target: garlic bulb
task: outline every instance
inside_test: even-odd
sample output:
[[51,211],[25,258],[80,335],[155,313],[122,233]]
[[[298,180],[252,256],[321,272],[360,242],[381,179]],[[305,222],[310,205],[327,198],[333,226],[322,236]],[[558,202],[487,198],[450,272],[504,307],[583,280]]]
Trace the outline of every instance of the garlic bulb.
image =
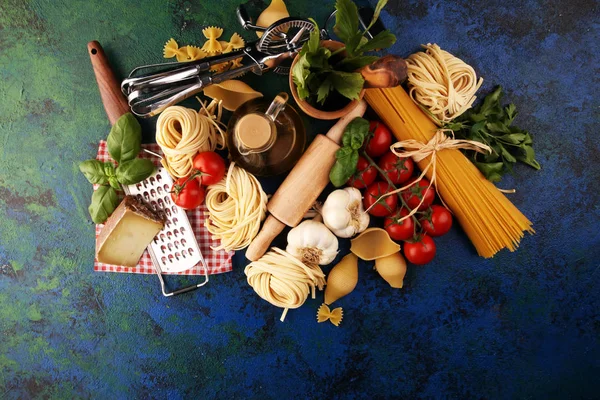
[[363,231],[367,228],[370,219],[368,214],[364,210],[362,203],[362,196],[358,189],[351,187],[335,190],[327,198],[322,209],[323,220],[326,226],[337,236],[343,238],[348,238]]
[[336,257],[338,250],[338,241],[335,235],[322,223],[315,220],[306,220],[301,223],[290,231],[287,237],[288,243],[286,251],[299,259],[304,263],[313,265],[317,264],[324,265],[331,263]]

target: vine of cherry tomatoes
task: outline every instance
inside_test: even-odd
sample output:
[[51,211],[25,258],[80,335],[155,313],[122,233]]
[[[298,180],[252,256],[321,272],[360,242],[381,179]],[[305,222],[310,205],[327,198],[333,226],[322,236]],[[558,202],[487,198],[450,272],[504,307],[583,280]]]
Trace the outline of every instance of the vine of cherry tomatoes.
[[177,179],[174,184],[171,190],[171,198],[176,205],[184,209],[189,210],[196,208],[201,205],[204,200],[206,194],[206,190],[204,186],[215,184],[224,177],[226,168],[224,159],[216,153],[211,151],[198,153],[193,161],[193,172],[190,176]]
[[[427,179],[417,180],[418,171],[412,158],[398,158],[390,149],[393,137],[390,131],[381,121],[370,121],[370,133],[364,148],[364,153],[359,158],[356,173],[348,180],[347,185],[363,190],[363,204],[372,216],[383,218],[383,226],[393,240],[403,242],[403,252],[408,261],[417,265],[423,265],[432,261],[436,253],[436,246],[433,238],[446,234],[452,226],[452,214],[444,206],[433,204],[436,199],[436,194],[434,188]],[[402,191],[380,199],[381,196],[402,187],[408,187]],[[418,211],[410,217],[406,218],[415,207]]]

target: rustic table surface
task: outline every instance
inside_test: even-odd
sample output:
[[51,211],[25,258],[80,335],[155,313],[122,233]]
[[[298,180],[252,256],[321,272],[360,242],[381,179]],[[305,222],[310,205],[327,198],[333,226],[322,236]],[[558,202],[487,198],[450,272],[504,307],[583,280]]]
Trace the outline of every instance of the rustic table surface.
[[[236,255],[233,272],[213,277],[209,285],[190,294],[164,299],[155,276],[93,273],[94,228],[86,211],[92,189],[77,168],[78,161],[95,157],[98,141],[107,136],[109,128],[86,50],[88,40],[101,41],[118,76],[122,76],[134,66],[162,61],[162,45],[172,36],[181,44],[202,43],[201,28],[210,25],[225,26],[227,35],[240,30],[235,18],[236,1],[198,0],[94,1],[2,0],[0,8],[0,398],[173,398],[192,397],[247,398],[449,397],[454,398],[596,398],[600,392],[600,214],[599,75],[600,55],[599,2],[594,0],[390,1],[382,16],[387,27],[398,36],[393,52],[405,56],[417,50],[421,43],[434,42],[469,62],[485,80],[482,95],[500,83],[519,112],[517,125],[531,131],[542,171],[519,166],[500,186],[518,189],[510,198],[535,223],[536,235],[525,237],[518,252],[503,251],[490,261],[479,258],[460,227],[438,241],[438,257],[427,267],[410,267],[403,291],[391,290],[365,263],[356,290],[340,302],[346,315],[341,327],[314,322],[320,297],[289,313],[285,323],[279,323],[280,310],[261,300],[245,282],[243,253]],[[333,8],[333,2],[296,1],[287,2],[292,15],[313,16],[321,22]],[[286,76],[247,77],[248,83],[270,95],[286,88]],[[304,119],[311,135],[327,128]],[[264,180],[266,189],[272,193],[280,179]],[[145,141],[153,140],[152,123],[146,123]]]

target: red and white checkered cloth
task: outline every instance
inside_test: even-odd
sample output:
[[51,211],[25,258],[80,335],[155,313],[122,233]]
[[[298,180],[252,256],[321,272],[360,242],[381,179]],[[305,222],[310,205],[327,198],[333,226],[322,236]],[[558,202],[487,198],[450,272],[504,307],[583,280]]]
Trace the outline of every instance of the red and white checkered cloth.
[[[214,240],[204,225],[206,219],[205,214],[208,210],[203,203],[199,208],[186,212],[204,258],[208,266],[209,274],[216,274],[228,272],[232,270],[232,257],[235,252],[228,252],[224,250],[216,251],[212,250],[211,246],[215,247],[219,244],[219,240]],[[143,254],[137,266],[133,268],[112,265],[100,263],[95,258],[94,265],[94,271],[105,272],[135,273],[142,274],[154,274],[155,272],[150,256],[147,249]],[[112,161],[108,153],[105,141],[101,141],[98,148],[97,159],[104,162],[108,161]],[[197,265],[188,270],[173,274],[182,275],[204,275],[204,270],[199,262]],[[152,160],[156,166],[160,166],[160,158],[142,151],[138,157]],[[155,153],[162,154],[160,148],[157,144],[143,144],[142,147]],[[104,225],[96,225],[96,240],[103,226]]]

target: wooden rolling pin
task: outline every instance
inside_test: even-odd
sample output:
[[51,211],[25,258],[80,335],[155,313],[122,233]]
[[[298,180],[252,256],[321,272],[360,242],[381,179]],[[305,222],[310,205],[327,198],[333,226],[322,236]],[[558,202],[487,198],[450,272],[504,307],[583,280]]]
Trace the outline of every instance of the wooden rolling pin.
[[345,128],[354,118],[362,116],[366,110],[366,102],[362,100],[353,110],[343,117],[328,131],[327,135],[317,135],[309,147],[270,200],[267,207],[270,214],[265,221],[261,230],[251,243],[246,252],[246,257],[252,261],[258,260],[267,250],[273,240],[286,226],[295,227],[302,219],[305,214],[313,205],[317,198],[329,182],[329,173],[335,161],[335,153],[340,147],[341,140]]
[[112,70],[102,47],[98,41],[91,41],[87,45],[90,58],[97,82],[103,104],[111,125],[114,125],[118,118],[129,111],[129,107],[125,98],[120,89],[120,83],[116,78]]

